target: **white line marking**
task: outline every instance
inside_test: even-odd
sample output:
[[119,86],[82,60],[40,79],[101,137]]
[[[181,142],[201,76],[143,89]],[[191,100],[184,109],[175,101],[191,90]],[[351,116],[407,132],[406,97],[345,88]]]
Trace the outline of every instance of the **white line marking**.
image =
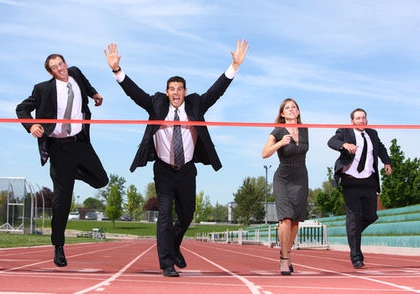
[[[244,277],[236,274],[223,267],[204,257],[188,249],[184,248],[183,249],[188,251],[193,254],[220,269],[232,276],[240,280],[241,281],[250,289],[251,293],[256,294],[261,294],[260,289],[261,287],[256,285]],[[266,293],[268,292],[263,292]]]
[[[371,278],[358,275],[349,274],[341,272],[318,268],[300,264],[295,264],[297,265],[308,268],[309,269],[316,270],[318,271],[331,273],[348,277],[361,279],[373,282],[404,290],[405,291],[410,291],[416,293],[420,293],[420,290],[416,289],[412,287],[401,285],[384,281]],[[232,253],[239,254],[254,257],[264,259],[278,262],[278,260],[270,258],[260,256],[252,254],[235,251],[229,250],[223,250],[225,251],[234,252]],[[363,270],[361,270],[360,273],[363,273]]]
[[[47,259],[49,260],[46,260],[29,264],[27,264],[20,266],[8,269],[0,270],[0,274],[13,271],[19,270],[23,268],[32,267],[30,266],[35,266],[46,263],[52,262],[52,259]],[[73,255],[68,256],[66,253],[67,259],[74,257],[82,256],[87,255],[91,255],[91,254],[100,252],[105,251],[115,250],[115,247],[111,248],[106,248],[98,250],[91,251]],[[130,246],[126,244],[122,244],[124,245],[119,247],[125,247]],[[76,245],[84,245],[82,244],[73,244]]]
[[81,294],[96,290],[101,291],[105,290],[102,288],[105,286],[111,285],[109,284],[114,281],[120,276],[140,258],[143,256],[154,247],[155,247],[155,243],[153,245],[144,251],[125,266],[112,276],[109,278],[95,285],[80,291],[74,293],[77,294]]

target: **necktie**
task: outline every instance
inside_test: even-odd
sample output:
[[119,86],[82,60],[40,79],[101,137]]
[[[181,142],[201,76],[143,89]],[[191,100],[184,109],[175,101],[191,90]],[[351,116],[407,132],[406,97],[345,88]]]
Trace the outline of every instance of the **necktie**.
[[[173,130],[173,136],[172,141],[173,139],[174,157],[174,165],[177,167],[181,167],[184,163],[185,162],[184,155],[183,144],[182,140],[181,127],[180,125],[174,125]],[[178,110],[179,109],[175,109],[174,121],[179,121]]]
[[367,154],[367,141],[365,137],[365,134],[362,132],[361,134],[363,138],[363,148],[362,152],[357,169],[357,170],[359,173],[363,171],[364,170]]
[[[74,97],[74,93],[72,89],[72,87],[70,83],[67,84],[68,90],[68,97],[67,104],[64,116],[63,118],[65,119],[69,119],[71,118],[71,114]],[[71,133],[71,124],[69,123],[65,123],[64,126],[65,129],[68,135],[69,134]]]

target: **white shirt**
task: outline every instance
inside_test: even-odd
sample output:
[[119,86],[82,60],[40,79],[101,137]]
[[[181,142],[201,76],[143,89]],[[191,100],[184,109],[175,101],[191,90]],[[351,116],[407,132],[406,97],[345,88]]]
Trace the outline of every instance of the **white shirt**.
[[[72,107],[71,118],[72,119],[80,120],[84,118],[81,110],[82,106],[82,100],[80,88],[73,78],[69,76],[69,82],[64,82],[56,79],[57,103],[57,119],[63,119],[65,112],[67,104],[68,96],[68,89],[67,84],[71,83],[74,94],[74,98]],[[52,137],[61,138],[69,136],[73,136],[79,133],[82,129],[82,123],[71,123],[71,133],[69,134],[62,130],[62,123],[57,123],[53,132],[50,136]]]
[[[153,136],[154,143],[157,155],[163,161],[169,164],[174,165],[174,156],[172,140],[173,134],[173,125],[162,125],[157,132]],[[183,144],[185,163],[190,162],[193,158],[195,145],[197,138],[197,133],[194,126],[190,125],[181,125],[181,131]],[[178,109],[178,114],[180,121],[188,121],[187,115],[185,111],[185,102]],[[165,121],[173,121],[175,113],[175,108],[170,104],[168,115],[166,116]]]
[[363,132],[365,136],[368,146],[367,151],[367,155],[366,159],[365,168],[362,172],[358,173],[357,169],[363,148],[364,143],[363,138],[360,131],[354,129],[356,140],[356,144],[358,147],[355,156],[354,160],[345,172],[345,173],[350,175],[356,178],[368,178],[371,174],[375,172],[373,166],[374,159],[373,156],[373,146],[369,136],[366,132]]
[[[174,166],[174,155],[172,143],[173,125],[162,125],[153,137],[155,147],[158,157],[163,161]],[[181,125],[185,163],[190,162],[193,158],[195,145],[197,138],[197,133],[194,126],[190,125]],[[189,121],[185,110],[185,102],[179,108],[178,114],[180,121]],[[237,71],[234,70],[232,65],[230,65],[225,72],[225,76],[229,79],[233,79]],[[174,121],[175,109],[172,105],[170,105],[168,114],[165,119],[167,121]],[[120,83],[124,80],[125,74],[122,70],[115,74],[114,75],[115,79]]]

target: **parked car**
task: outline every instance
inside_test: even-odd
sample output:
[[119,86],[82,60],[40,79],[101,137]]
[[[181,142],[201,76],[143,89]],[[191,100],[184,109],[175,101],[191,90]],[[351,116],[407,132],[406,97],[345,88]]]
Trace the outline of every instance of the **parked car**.
[[85,218],[85,219],[90,220],[96,220],[97,218],[97,214],[95,212],[91,211],[90,211],[86,213]]
[[70,212],[68,219],[71,220],[77,220],[81,217],[80,216],[79,212]]
[[132,221],[132,219],[130,215],[126,214],[125,214],[121,216],[120,219],[122,221]]

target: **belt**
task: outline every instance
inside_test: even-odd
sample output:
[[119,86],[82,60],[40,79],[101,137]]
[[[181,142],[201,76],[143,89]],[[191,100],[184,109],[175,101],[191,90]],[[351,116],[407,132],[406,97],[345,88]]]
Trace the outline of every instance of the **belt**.
[[159,158],[157,158],[157,162],[158,161],[167,166],[171,168],[171,169],[176,171],[188,166],[194,163],[193,162],[192,160],[180,166],[179,167],[171,164],[169,164],[165,162]]
[[369,177],[365,178],[357,178],[352,176],[348,174],[343,173],[342,175],[348,178],[358,180],[364,180],[368,179],[374,175],[374,173],[372,173]]
[[87,142],[87,138],[84,134],[80,132],[74,136],[70,136],[61,138],[49,137],[48,140],[53,143],[62,143],[81,142]]

